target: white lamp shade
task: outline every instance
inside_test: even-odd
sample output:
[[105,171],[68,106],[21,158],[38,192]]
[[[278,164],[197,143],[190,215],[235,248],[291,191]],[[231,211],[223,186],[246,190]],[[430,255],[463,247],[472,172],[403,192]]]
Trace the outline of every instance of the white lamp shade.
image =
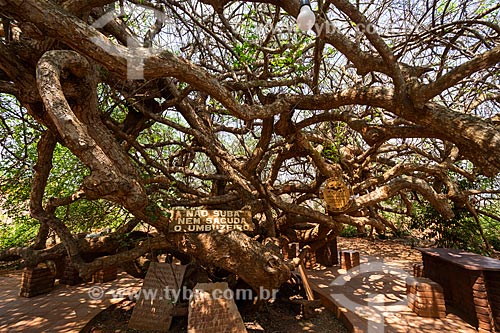
[[310,6],[309,5],[305,5],[301,7],[300,12],[297,18],[297,24],[300,30],[304,31],[308,31],[312,29],[315,23],[315,16]]

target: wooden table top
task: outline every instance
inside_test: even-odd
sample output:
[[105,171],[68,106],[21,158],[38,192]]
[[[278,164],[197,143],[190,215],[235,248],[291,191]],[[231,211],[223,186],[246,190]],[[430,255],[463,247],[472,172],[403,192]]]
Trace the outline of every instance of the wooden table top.
[[439,248],[416,248],[424,254],[444,260],[469,270],[496,271],[500,271],[500,260],[460,250],[455,249]]

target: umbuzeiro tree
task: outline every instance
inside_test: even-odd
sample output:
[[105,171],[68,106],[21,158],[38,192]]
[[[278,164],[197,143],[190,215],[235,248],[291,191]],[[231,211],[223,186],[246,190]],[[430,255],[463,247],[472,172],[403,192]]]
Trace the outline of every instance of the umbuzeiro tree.
[[[205,264],[229,270],[254,287],[274,288],[286,281],[295,264],[281,260],[275,245],[281,241],[314,241],[318,246],[340,233],[343,225],[352,225],[363,231],[366,225],[380,232],[399,229],[387,214],[412,215],[414,201],[431,205],[445,219],[453,218],[455,206],[469,210],[475,216],[481,215],[481,199],[496,200],[500,162],[500,132],[498,123],[500,43],[499,5],[491,1],[437,1],[430,3],[382,0],[365,5],[344,0],[320,1],[314,5],[318,20],[313,33],[301,34],[295,28],[294,18],[299,10],[299,1],[105,1],[74,1],[0,0],[3,31],[0,47],[0,92],[14,96],[15,102],[5,97],[4,111],[17,102],[22,108],[14,111],[22,123],[34,118],[33,128],[40,132],[29,201],[30,214],[41,225],[33,245],[3,250],[1,259],[23,258],[29,265],[67,254],[85,277],[104,265],[128,262],[156,248],[185,254]],[[168,234],[169,208],[251,209],[258,229],[249,235],[238,231],[197,234]],[[115,231],[96,243],[80,237],[67,212],[83,202],[96,205],[106,201],[112,211],[124,212]],[[353,187],[352,206],[340,213],[327,213],[319,194],[325,179],[340,175]],[[52,197],[51,186],[59,181],[51,176],[60,161],[53,153],[62,147],[72,153],[85,172],[73,178],[72,193]],[[135,240],[130,232],[140,223],[156,228],[147,240]],[[462,182],[472,183],[483,175],[492,179],[491,188],[464,188]],[[44,246],[50,230],[55,231],[63,243],[50,249]],[[11,144],[8,119],[4,118],[5,148]],[[92,261],[83,260],[92,252]]]

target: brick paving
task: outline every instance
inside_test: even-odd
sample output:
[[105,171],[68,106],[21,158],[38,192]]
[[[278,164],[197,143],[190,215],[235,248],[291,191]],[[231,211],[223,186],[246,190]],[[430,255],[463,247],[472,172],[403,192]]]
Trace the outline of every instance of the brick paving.
[[[0,333],[12,333],[16,332],[31,333],[48,332],[52,333],[61,332],[67,333],[80,331],[93,317],[113,303],[119,302],[122,298],[113,298],[113,291],[117,291],[121,294],[125,294],[139,290],[142,280],[136,279],[124,273],[119,274],[118,279],[110,282],[93,284],[89,283],[72,286],[57,284],[49,293],[29,298],[19,296],[22,271],[0,272]],[[93,300],[89,297],[89,289],[94,286],[101,287],[105,293],[103,299]]]
[[406,277],[411,276],[411,265],[400,260],[387,259],[383,261],[380,257],[368,256],[361,256],[361,266],[347,271],[336,266],[326,269],[307,270],[307,274],[313,290],[317,292],[326,305],[330,308],[351,332],[359,333],[364,332],[383,333],[433,333],[438,332],[477,333],[477,330],[453,313],[453,309],[448,306],[445,318],[426,318],[417,316],[408,306],[408,301],[406,293]]

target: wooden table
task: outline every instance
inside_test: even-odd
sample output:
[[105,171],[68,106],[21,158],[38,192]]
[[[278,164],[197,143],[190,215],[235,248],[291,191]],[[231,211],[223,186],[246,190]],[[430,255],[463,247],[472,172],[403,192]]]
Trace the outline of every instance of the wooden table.
[[446,302],[453,305],[459,312],[462,318],[478,328],[480,332],[500,332],[500,260],[487,257],[455,249],[435,248],[417,248],[422,254],[424,268],[423,275],[440,284],[443,288]]

